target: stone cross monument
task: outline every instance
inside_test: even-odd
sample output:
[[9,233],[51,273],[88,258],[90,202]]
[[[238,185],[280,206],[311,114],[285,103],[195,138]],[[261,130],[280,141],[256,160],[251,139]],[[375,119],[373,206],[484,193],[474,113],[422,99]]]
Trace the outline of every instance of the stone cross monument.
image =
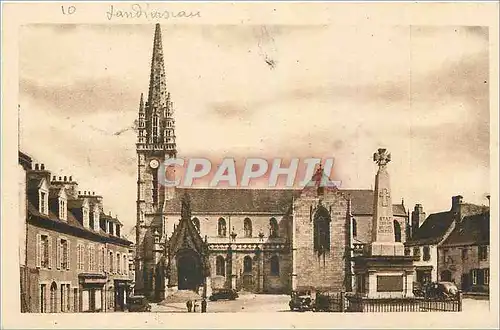
[[379,167],[376,175],[375,182],[372,229],[372,241],[370,254],[374,256],[395,256],[404,255],[404,245],[400,242],[395,242],[394,224],[391,195],[390,182],[389,174],[387,170],[387,165],[391,160],[391,154],[386,149],[380,148],[373,156],[373,160]]

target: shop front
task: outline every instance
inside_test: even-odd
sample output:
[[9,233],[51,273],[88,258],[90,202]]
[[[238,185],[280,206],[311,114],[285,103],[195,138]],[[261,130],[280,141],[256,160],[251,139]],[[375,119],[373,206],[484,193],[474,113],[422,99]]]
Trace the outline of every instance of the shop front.
[[104,301],[104,286],[106,283],[106,275],[101,274],[97,273],[83,273],[79,275],[79,293],[80,291],[79,304],[80,304],[79,309],[82,312],[99,312],[103,311]]
[[132,289],[131,285],[133,280],[127,279],[114,279],[114,307],[115,311],[125,311],[127,308],[127,298],[130,294]]

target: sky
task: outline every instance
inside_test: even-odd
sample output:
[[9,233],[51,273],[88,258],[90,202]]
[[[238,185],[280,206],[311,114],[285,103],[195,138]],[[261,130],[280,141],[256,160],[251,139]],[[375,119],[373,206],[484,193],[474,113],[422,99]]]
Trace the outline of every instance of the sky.
[[[168,89],[174,102],[178,157],[240,158],[247,157],[333,157],[335,161],[335,177],[346,189],[373,188],[376,167],[371,157],[378,147],[387,148],[393,157],[388,166],[394,203],[402,200],[412,210],[415,203],[421,203],[428,214],[450,209],[452,195],[461,194],[466,202],[488,204],[490,143],[488,29],[480,27],[463,27],[397,26],[393,27],[258,25],[162,25],[163,46]],[[29,25],[21,27],[19,51],[20,148],[57,175],[72,175],[79,183],[79,190],[94,191],[104,197],[104,209],[120,218],[127,230],[135,224],[137,161],[135,149],[136,134],[132,128],[137,117],[140,93],[147,95],[154,30],[154,25]]]

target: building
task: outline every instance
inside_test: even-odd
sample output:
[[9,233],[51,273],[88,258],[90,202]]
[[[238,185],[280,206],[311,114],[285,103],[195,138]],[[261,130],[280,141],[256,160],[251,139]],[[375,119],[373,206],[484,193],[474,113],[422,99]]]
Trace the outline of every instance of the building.
[[489,292],[489,282],[490,228],[490,213],[488,211],[483,213],[466,216],[457,223],[454,229],[444,242],[439,247],[438,271],[442,281],[452,281],[456,283],[458,287],[467,292]]
[[24,255],[21,264],[21,299],[23,312],[39,312],[43,313],[103,311],[124,310],[130,281],[128,273],[129,253],[130,242],[122,237],[122,223],[114,216],[104,214],[102,197],[87,191],[78,191],[78,184],[68,176],[61,177],[51,176],[51,172],[45,169],[44,164],[34,164],[31,158],[20,152],[19,162],[24,172],[24,198],[22,202],[24,208],[24,226],[20,249]]
[[421,204],[416,204],[411,217],[412,226],[411,231],[411,238],[406,241],[405,246],[405,254],[414,256],[416,269],[415,276],[415,281],[421,284],[428,282],[434,282],[442,279],[438,271],[439,248],[452,232],[455,228],[457,222],[469,215],[484,213],[487,207],[463,202],[463,197],[459,195],[453,196],[450,210],[431,214],[426,218]]
[[[172,98],[167,89],[160,27],[158,23],[155,29],[148,96],[146,101],[141,93],[139,106],[137,148],[138,159],[136,245],[135,269],[136,273],[135,292],[159,300],[171,291],[179,289],[198,289],[206,283],[209,288],[225,287],[256,292],[287,292],[291,289],[314,286],[334,290],[349,290],[352,284],[352,250],[370,242],[374,198],[372,189],[344,190],[318,186],[320,171],[311,180],[311,185],[303,189],[212,189],[167,187],[160,185],[158,169],[165,159],[177,157],[177,150]],[[392,206],[395,241],[405,242],[409,226],[405,206],[401,203]]]

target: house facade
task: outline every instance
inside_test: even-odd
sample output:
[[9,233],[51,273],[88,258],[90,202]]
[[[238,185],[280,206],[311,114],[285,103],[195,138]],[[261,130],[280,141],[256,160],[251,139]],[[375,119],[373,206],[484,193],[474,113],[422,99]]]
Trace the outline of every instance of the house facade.
[[19,162],[24,171],[25,197],[22,201],[25,208],[24,228],[20,228],[24,234],[20,244],[20,250],[24,255],[24,264],[21,262],[21,299],[23,312],[57,313],[62,312],[91,312],[124,310],[131,281],[129,277],[129,247],[131,243],[122,237],[122,224],[117,218],[104,214],[102,197],[86,191],[82,192],[77,190],[78,184],[69,177],[55,177],[41,164],[34,164],[28,156],[20,152]]
[[466,216],[483,213],[488,207],[463,202],[463,197],[459,195],[452,197],[452,201],[450,210],[431,214],[426,218],[422,206],[419,204],[415,205],[414,211],[412,213],[412,221],[411,235],[410,239],[405,242],[405,254],[414,256],[416,269],[415,276],[415,282],[422,284],[430,282],[443,281],[449,277],[443,277],[439,270],[439,261],[443,258],[442,254],[444,250],[440,249],[441,246],[453,231],[457,223]]
[[490,247],[489,240],[490,232],[490,213],[488,211],[483,213],[467,216],[457,223],[453,231],[439,247],[438,271],[442,281],[453,281],[465,292],[478,292],[489,293]]

